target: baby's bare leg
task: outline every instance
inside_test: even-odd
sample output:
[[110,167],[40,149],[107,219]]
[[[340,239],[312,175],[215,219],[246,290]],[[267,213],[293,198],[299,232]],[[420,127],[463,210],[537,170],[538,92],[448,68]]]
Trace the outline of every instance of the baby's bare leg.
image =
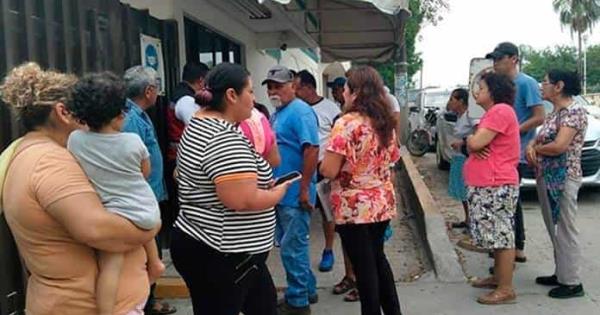
[[161,260],[159,256],[157,245],[155,240],[151,240],[151,241],[145,244],[144,247],[148,258],[147,263],[147,268],[148,272],[149,280],[151,284],[153,283],[161,276],[165,269],[165,267]]
[[99,315],[113,315],[114,307],[116,303],[116,298],[119,282],[124,257],[124,253],[115,253],[100,251],[98,253],[99,269],[99,273],[96,285],[96,300],[98,307]]

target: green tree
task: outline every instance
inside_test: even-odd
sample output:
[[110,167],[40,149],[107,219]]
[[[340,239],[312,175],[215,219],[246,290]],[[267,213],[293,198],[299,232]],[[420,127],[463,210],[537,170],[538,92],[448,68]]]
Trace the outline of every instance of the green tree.
[[[540,82],[546,72],[552,69],[562,69],[574,71],[577,67],[577,48],[570,46],[555,46],[555,47],[536,50],[528,46],[521,46],[520,48],[522,55],[522,68],[524,72],[530,75]],[[586,53],[587,71],[586,75],[587,83],[587,93],[600,93],[600,45],[596,45],[588,48]]]
[[524,72],[541,82],[546,72],[551,69],[555,68],[576,71],[577,63],[576,56],[577,52],[574,47],[566,46],[556,46],[552,48],[546,48],[538,51],[527,46],[521,46],[520,49],[522,53],[522,68]]
[[553,5],[554,9],[559,15],[560,22],[570,28],[572,34],[577,32],[578,40],[578,47],[577,68],[581,74],[582,72],[582,37],[585,32],[591,31],[600,18],[600,1],[596,0],[553,0]]
[[600,93],[600,44],[598,45],[592,46],[587,49],[587,93]]
[[[408,78],[412,78],[414,74],[418,72],[422,66],[421,54],[416,52],[416,44],[421,27],[424,22],[435,24],[442,20],[442,13],[448,6],[445,0],[409,0],[409,8],[412,14],[406,23],[405,36],[405,40],[408,68],[407,72]],[[387,62],[373,65],[381,75],[386,85],[390,87],[393,94],[395,68],[394,59]],[[413,85],[413,81],[409,81],[409,86]]]

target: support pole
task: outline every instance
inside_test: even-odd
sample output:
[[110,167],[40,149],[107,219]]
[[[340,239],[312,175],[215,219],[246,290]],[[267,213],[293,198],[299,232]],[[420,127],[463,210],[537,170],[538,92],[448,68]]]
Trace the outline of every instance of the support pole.
[[407,107],[408,99],[407,91],[408,75],[407,71],[408,69],[408,64],[406,60],[406,53],[404,36],[402,36],[403,39],[400,46],[396,51],[395,59],[395,95],[399,102],[401,110],[400,113],[400,142],[402,145],[406,145],[408,138],[409,131],[408,124],[408,105]]

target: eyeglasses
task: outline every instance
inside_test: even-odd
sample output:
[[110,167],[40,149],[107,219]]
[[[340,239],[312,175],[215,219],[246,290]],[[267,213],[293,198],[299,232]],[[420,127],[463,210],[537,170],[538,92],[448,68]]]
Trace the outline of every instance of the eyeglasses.
[[543,85],[553,85],[556,84],[547,80],[544,80],[540,83]]

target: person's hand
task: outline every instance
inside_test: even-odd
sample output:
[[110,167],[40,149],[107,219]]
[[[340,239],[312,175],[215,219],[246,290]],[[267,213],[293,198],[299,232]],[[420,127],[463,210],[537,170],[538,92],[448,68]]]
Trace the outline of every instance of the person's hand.
[[309,200],[309,196],[308,189],[305,189],[301,188],[300,191],[299,200],[299,204],[301,208],[305,210],[310,211],[314,210],[314,208],[312,204],[311,204]]
[[454,150],[459,151],[464,144],[464,141],[462,140],[459,140],[452,142],[450,145]]
[[536,166],[537,164],[537,153],[533,145],[528,145],[526,149],[526,158],[530,166]]
[[148,261],[147,265],[147,269],[149,280],[151,284],[155,283],[158,278],[164,273],[165,269],[166,269],[164,264],[161,260],[157,259],[152,261]]
[[474,154],[477,159],[484,160],[489,158],[491,152],[488,146],[487,146],[482,149],[478,151],[474,152],[471,153]]
[[288,189],[292,184],[294,182],[290,181],[286,181],[278,185],[275,185],[276,180],[271,180],[268,184],[268,186],[269,190],[277,195],[279,199],[283,198],[283,197],[286,193]]

